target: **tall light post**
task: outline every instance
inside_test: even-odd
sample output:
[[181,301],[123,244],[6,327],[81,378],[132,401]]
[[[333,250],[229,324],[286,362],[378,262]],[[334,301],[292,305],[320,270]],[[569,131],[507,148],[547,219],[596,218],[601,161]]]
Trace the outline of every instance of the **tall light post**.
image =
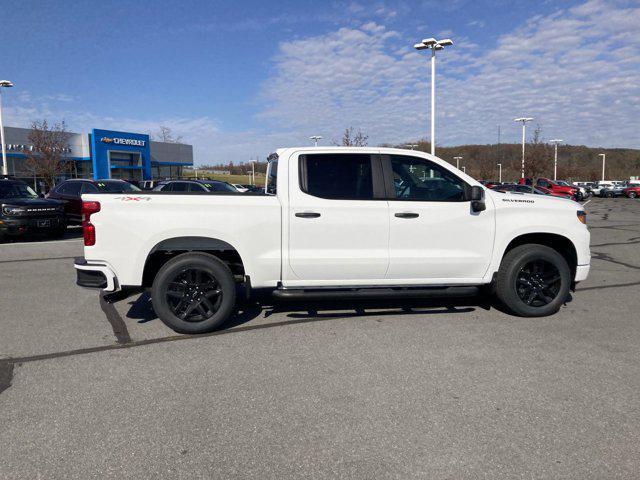
[[605,165],[606,155],[603,153],[602,153],[598,155],[602,157],[602,181],[605,181]]
[[502,165],[503,164],[499,163],[497,165],[499,168],[499,183],[502,183]]
[[558,143],[564,142],[563,141],[562,139],[553,139],[549,141],[554,144],[554,178],[553,176],[554,181],[557,180],[557,173],[558,153]]
[[423,39],[421,43],[414,44],[414,48],[419,51],[427,49],[431,49],[431,128],[430,136],[431,148],[431,154],[435,156],[435,51],[444,49],[444,47],[453,45],[453,41],[449,39],[436,40],[435,38],[429,38],[427,39]]
[[459,166],[460,160],[464,157],[460,156],[457,156],[453,157],[456,162],[456,168],[459,169],[461,168]]
[[2,88],[9,88],[13,87],[13,83],[7,80],[0,80],[0,138],[2,157],[2,174],[6,176],[8,173],[8,168],[6,154],[6,149],[5,140],[4,129],[2,121]]
[[516,122],[522,122],[522,153],[521,174],[521,178],[525,178],[525,149],[526,133],[525,135],[526,127],[526,123],[534,119],[531,117],[522,117],[513,119]]
[[309,137],[310,140],[314,141],[314,146],[317,147],[318,145],[318,141],[322,139],[323,139],[323,137],[318,135],[314,135]]

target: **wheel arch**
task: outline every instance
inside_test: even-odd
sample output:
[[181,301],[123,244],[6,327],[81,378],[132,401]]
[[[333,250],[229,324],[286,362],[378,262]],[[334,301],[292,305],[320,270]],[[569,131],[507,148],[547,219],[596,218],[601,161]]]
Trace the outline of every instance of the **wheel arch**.
[[231,244],[221,239],[201,236],[181,236],[165,239],[159,242],[150,250],[146,257],[143,272],[142,285],[146,287],[151,286],[157,273],[164,264],[176,256],[188,252],[200,252],[207,253],[216,257],[229,266],[236,279],[240,281],[245,277],[245,264],[238,250]]
[[578,263],[577,249],[572,241],[567,237],[559,234],[546,232],[538,232],[534,233],[527,233],[517,236],[511,240],[502,253],[501,262],[509,251],[519,246],[527,244],[538,244],[546,246],[555,250],[563,256],[567,262],[571,270],[572,278],[575,277],[576,270]]

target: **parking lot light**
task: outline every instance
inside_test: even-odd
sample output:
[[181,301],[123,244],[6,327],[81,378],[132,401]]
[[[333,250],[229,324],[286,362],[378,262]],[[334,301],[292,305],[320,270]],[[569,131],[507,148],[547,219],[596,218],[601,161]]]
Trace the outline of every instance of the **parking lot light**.
[[561,139],[553,139],[549,141],[554,144],[554,178],[553,176],[554,181],[557,180],[557,172],[558,152],[558,143],[563,142],[563,140]]
[[533,120],[533,117],[520,117],[514,119],[514,122],[522,122],[522,150],[521,173],[521,178],[525,178],[525,147],[526,133],[525,135],[526,127],[526,123]]
[[430,130],[431,154],[435,156],[435,52],[444,49],[444,47],[453,45],[453,41],[450,39],[435,40],[432,36],[431,38],[423,39],[421,43],[414,44],[414,48],[419,51],[427,49],[431,49],[431,123]]
[[14,86],[12,82],[8,80],[0,80],[0,140],[2,156],[2,174],[6,176],[8,173],[8,168],[6,154],[6,147],[5,142],[4,127],[2,121],[2,88],[10,88]]
[[460,156],[457,156],[453,157],[456,162],[456,168],[459,169],[461,168],[459,166],[460,160],[464,157]]
[[322,139],[323,139],[323,137],[318,135],[314,135],[309,137],[310,140],[314,141],[314,146],[317,147],[318,145],[318,141]]
[[497,165],[499,168],[499,183],[502,183],[502,165],[503,164],[499,163]]
[[602,157],[602,181],[605,181],[605,166],[606,154],[602,153],[601,153],[598,155]]

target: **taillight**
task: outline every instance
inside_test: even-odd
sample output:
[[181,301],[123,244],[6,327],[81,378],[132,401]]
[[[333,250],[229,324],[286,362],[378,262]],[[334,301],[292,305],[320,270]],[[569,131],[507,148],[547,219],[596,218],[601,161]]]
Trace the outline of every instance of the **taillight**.
[[90,222],[90,218],[92,214],[100,211],[100,203],[95,201],[84,201],[82,204],[82,221],[84,241],[84,246],[91,246],[95,245],[96,239],[95,228]]

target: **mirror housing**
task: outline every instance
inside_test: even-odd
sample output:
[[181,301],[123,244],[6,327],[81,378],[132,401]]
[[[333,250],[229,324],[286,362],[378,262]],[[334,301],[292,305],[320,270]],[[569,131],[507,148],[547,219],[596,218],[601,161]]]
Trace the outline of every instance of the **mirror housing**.
[[471,208],[473,212],[480,212],[486,210],[486,205],[484,200],[485,196],[483,187],[478,186],[472,186],[471,189],[470,196],[471,204]]

